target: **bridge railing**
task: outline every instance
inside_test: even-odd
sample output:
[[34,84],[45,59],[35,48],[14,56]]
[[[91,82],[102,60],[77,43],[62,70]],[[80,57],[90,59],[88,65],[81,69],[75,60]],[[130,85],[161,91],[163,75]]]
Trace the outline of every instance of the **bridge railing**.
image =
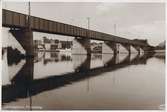
[[3,8],[2,14],[3,14],[2,18],[2,22],[3,26],[5,26],[9,27],[7,26],[11,27],[9,26],[18,27],[26,27],[27,22],[26,24],[27,21],[26,18],[27,20],[27,15],[26,15],[16,12],[5,10]]

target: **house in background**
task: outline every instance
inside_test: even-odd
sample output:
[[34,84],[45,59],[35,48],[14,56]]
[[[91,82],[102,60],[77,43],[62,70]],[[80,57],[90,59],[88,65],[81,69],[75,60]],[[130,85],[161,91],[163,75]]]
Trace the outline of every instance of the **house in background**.
[[34,40],[34,48],[36,51],[40,50],[51,51],[57,51],[71,49],[72,47],[72,41],[61,41],[57,39],[48,39],[47,37],[43,37],[43,41],[41,40]]

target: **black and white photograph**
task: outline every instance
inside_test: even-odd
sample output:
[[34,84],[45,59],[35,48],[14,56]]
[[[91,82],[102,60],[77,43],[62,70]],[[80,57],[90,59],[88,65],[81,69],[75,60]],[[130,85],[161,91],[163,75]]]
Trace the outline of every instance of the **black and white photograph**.
[[17,110],[32,111],[37,110],[41,111],[72,110],[155,110],[165,111],[165,54],[166,39],[165,36],[165,2],[141,2],[138,0],[126,2],[114,2],[96,1],[92,2],[84,1],[77,2],[77,1],[70,2],[66,1],[61,2],[55,1],[50,2],[46,0],[42,2],[30,0],[24,1],[9,1],[1,0],[1,19],[2,17],[1,38],[2,47],[1,54],[1,109],[5,111]]

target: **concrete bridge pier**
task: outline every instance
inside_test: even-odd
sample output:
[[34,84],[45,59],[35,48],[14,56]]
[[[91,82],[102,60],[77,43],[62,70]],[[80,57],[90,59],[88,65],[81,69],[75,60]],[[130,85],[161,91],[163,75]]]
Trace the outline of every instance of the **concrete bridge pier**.
[[133,45],[133,47],[137,50],[139,55],[140,55],[140,46],[137,46]]
[[129,64],[130,64],[130,55],[131,57],[130,52],[123,61],[122,63]]
[[112,66],[116,64],[116,60],[118,56],[119,55],[113,55],[111,59],[103,65],[107,67],[108,66]]
[[26,57],[33,57],[34,56],[33,41],[33,33],[31,29],[18,29],[12,28],[9,30],[11,33],[21,45],[25,51],[26,53]]
[[142,51],[143,49],[144,54],[146,54],[150,51],[152,50],[149,50],[149,47],[141,47]]
[[115,42],[104,41],[103,45],[102,46],[102,53],[105,54],[111,54],[109,53],[116,55],[117,53],[117,47]]
[[26,58],[26,62],[21,69],[20,71],[19,69],[19,71],[11,80],[12,83],[18,84],[22,84],[28,86],[30,86],[31,82],[32,81],[34,76],[33,77],[34,65],[33,58]]
[[122,44],[123,47],[127,50],[129,55],[131,54],[131,45],[129,44]]
[[90,39],[82,38],[78,37],[75,37],[74,41],[73,39],[73,45],[72,54],[87,55],[91,55],[91,50]]
[[88,55],[87,54],[86,59],[81,65],[76,68],[75,67],[75,72],[80,72],[85,74],[88,70],[89,72],[89,70],[91,67],[91,55]]

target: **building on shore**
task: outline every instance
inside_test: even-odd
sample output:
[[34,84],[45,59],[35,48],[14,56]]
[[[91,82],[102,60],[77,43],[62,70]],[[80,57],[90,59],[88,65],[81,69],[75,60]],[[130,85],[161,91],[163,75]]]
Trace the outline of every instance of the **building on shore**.
[[[34,50],[37,51],[58,51],[56,52],[67,50],[71,50],[73,45],[73,42],[71,41],[64,41],[56,39],[48,39],[47,37],[43,37],[43,40],[34,40]],[[102,51],[102,43],[100,43],[92,42],[91,45],[91,52],[94,53],[101,53]]]
[[43,37],[43,40],[34,40],[34,47],[35,51],[41,51],[39,50],[50,51],[58,51],[63,49],[64,50],[73,48],[72,47],[72,41],[62,41],[55,39],[48,39],[47,37]]

